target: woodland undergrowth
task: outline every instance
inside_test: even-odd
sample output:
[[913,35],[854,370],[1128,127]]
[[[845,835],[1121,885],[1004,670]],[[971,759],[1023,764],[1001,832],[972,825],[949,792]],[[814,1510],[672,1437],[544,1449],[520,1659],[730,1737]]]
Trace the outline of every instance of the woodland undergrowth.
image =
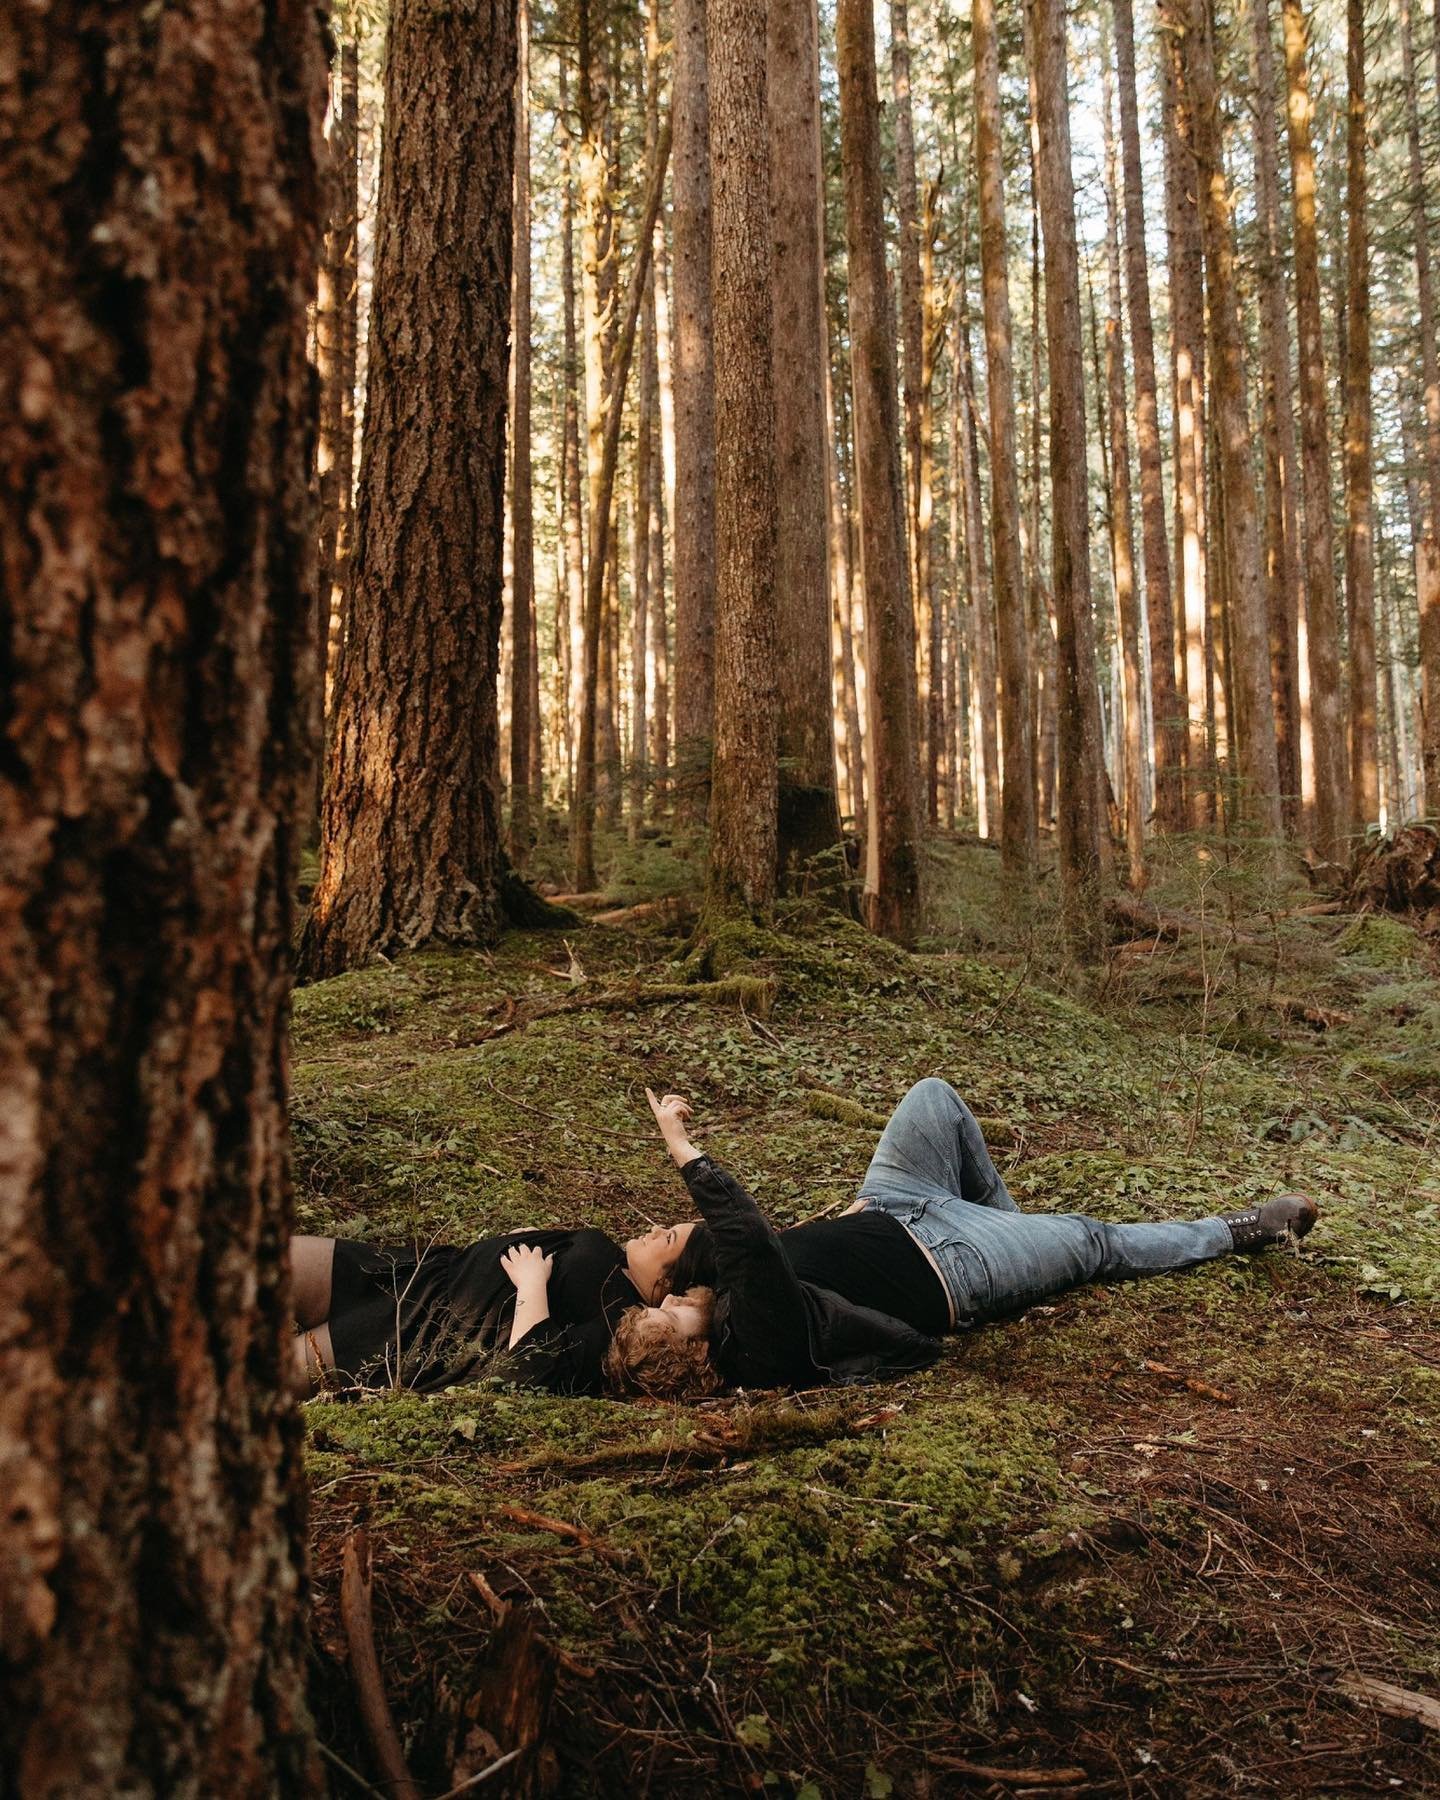
[[624,1237],[685,1210],[643,1103],[646,1083],[689,1094],[699,1136],[784,1224],[849,1204],[887,1112],[919,1076],[943,1074],[968,1097],[1021,1205],[1135,1219],[1229,1211],[1288,1187],[1314,1191],[1324,1215],[1305,1247],[1127,1287],[1090,1289],[953,1343],[932,1372],[884,1388],[674,1405],[533,1397],[497,1386],[310,1404],[317,1719],[327,1748],[367,1780],[337,1612],[340,1545],[357,1520],[369,1523],[380,1658],[407,1755],[424,1792],[442,1794],[491,1754],[481,1702],[497,1650],[494,1600],[531,1609],[555,1658],[557,1689],[540,1781],[562,1794],[766,1793],[829,1796],[1024,1791],[1146,1794],[1440,1792],[1440,1735],[1363,1697],[1365,1681],[1434,1694],[1440,1683],[1440,957],[1404,919],[1343,912],[1236,843],[1190,838],[1161,847],[1145,902],[1181,930],[1122,936],[1097,971],[1065,971],[1046,878],[1027,913],[986,846],[944,838],[930,848],[927,936],[912,956],[804,899],[786,905],[773,931],[711,936],[703,970],[686,958],[697,902],[683,845],[616,846],[611,882],[576,932],[511,934],[490,952],[426,954],[318,984],[296,994],[294,1050],[300,1229],[426,1243],[584,1219]]

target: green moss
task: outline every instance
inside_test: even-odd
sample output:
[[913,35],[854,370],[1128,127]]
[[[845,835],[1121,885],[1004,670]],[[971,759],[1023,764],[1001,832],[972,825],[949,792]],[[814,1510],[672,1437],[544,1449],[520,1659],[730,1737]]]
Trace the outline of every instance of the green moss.
[[1340,954],[1379,969],[1403,970],[1423,960],[1423,949],[1413,925],[1385,914],[1370,912],[1359,915],[1348,925],[1337,946]]

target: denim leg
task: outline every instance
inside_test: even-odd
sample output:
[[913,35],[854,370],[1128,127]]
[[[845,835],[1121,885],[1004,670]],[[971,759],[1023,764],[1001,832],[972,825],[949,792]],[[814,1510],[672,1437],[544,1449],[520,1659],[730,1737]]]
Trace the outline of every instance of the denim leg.
[[945,1191],[977,1206],[1014,1214],[1018,1209],[990,1155],[974,1115],[949,1082],[931,1076],[915,1084],[897,1106],[880,1139],[860,1191],[863,1196],[892,1197],[916,1193],[916,1189]]
[[1186,1269],[1228,1253],[1234,1246],[1229,1229],[1219,1217],[1190,1221],[1115,1224],[1078,1214],[997,1214],[991,1208],[950,1208],[948,1223],[979,1256],[989,1277],[990,1294],[983,1299],[981,1318],[1001,1317],[1072,1288],[1092,1282],[1132,1278]]

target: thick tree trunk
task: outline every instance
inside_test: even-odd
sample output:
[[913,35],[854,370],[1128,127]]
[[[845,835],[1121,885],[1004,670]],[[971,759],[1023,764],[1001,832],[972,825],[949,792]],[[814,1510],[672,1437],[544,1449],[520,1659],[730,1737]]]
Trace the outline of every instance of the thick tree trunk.
[[1012,326],[1009,296],[998,51],[993,0],[973,0],[972,19],[975,59],[975,131],[990,450],[992,563],[999,652],[1004,778],[1001,836],[1002,864],[1011,875],[1029,879],[1036,850],[1035,768],[1016,441]]
[[768,0],[768,71],[771,201],[773,214],[775,471],[778,502],[775,632],[779,767],[778,877],[783,888],[815,888],[840,898],[845,891],[838,859],[840,838],[830,660],[825,394],[827,354],[822,277],[822,193],[818,29],[815,0]]
[[1345,743],[1341,726],[1341,689],[1338,618],[1332,550],[1330,460],[1316,209],[1316,184],[1311,122],[1312,110],[1306,65],[1307,31],[1300,0],[1282,0],[1288,93],[1287,111],[1293,186],[1294,238],[1305,519],[1307,625],[1315,773],[1315,839],[1322,856],[1337,858],[1343,852],[1346,823]]
[[773,907],[777,866],[777,765],[776,586],[779,524],[774,379],[775,296],[767,84],[767,0],[707,0],[707,52],[709,72],[713,283],[720,303],[715,306],[716,580],[715,740],[711,790],[707,911],[712,917],[737,913],[762,921]]
[[1111,552],[1123,663],[1124,725],[1122,763],[1124,815],[1130,886],[1138,890],[1145,882],[1144,839],[1144,713],[1140,607],[1134,564],[1134,536],[1121,293],[1118,174],[1109,67],[1109,46],[1102,34],[1102,58],[1107,217],[1107,315],[1105,325],[1105,367],[1111,475]]
[[0,515],[7,668],[0,803],[6,1027],[0,1042],[4,1119],[4,1232],[0,1247],[0,1448],[5,1520],[0,1542],[0,1786],[27,1796],[315,1793],[323,1786],[304,1703],[306,1558],[302,1428],[289,1395],[287,1039],[297,826],[310,784],[317,656],[314,514],[309,490],[315,403],[305,341],[322,225],[324,68],[321,15],[304,0],[199,0],[155,14],[61,2],[7,15],[0,98],[10,137],[0,205],[0,433],[6,477]]
[[1372,443],[1369,260],[1367,219],[1365,17],[1364,0],[1348,0],[1347,7],[1347,332],[1345,481],[1347,528],[1345,560],[1349,638],[1350,760],[1350,827],[1357,836],[1379,823],[1379,798]]
[[1185,752],[1189,821],[1196,827],[1215,821],[1214,769],[1206,727],[1206,636],[1208,569],[1205,506],[1205,463],[1206,459],[1203,252],[1198,206],[1191,107],[1184,71],[1185,8],[1180,0],[1161,0],[1161,50],[1165,123],[1164,139],[1174,403],[1177,588],[1181,599],[1175,616],[1177,693],[1187,717]]
[[1413,197],[1415,250],[1424,419],[1424,478],[1420,494],[1417,576],[1422,694],[1421,757],[1424,781],[1424,804],[1428,814],[1440,813],[1440,369],[1430,253],[1426,174],[1422,158],[1411,17],[1411,0],[1400,0],[1402,67],[1406,98],[1410,185]]
[[711,271],[711,192],[705,0],[673,0],[674,65],[672,105],[676,140],[673,203],[674,271],[675,530],[674,535],[675,656],[673,682],[677,798],[684,813],[703,815],[709,776],[715,676],[715,456],[713,314]]
[[1113,0],[1123,178],[1125,278],[1133,362],[1136,438],[1147,616],[1151,648],[1150,687],[1155,775],[1155,818],[1161,833],[1184,829],[1183,776],[1185,721],[1176,686],[1173,654],[1174,614],[1166,520],[1139,129],[1132,0]]
[[531,445],[530,96],[529,92],[530,0],[517,0],[517,75],[515,97],[514,249],[512,344],[512,392],[510,513],[512,552],[511,608],[512,614],[510,789],[509,851],[514,867],[522,869],[534,841],[531,777],[533,714],[534,634],[534,542]]
[[391,13],[386,63],[386,131],[381,173],[352,622],[324,805],[321,871],[300,954],[308,976],[327,975],[430,942],[469,944],[492,938],[500,922],[501,847],[497,699],[503,548],[505,418],[510,324],[516,39],[513,9],[484,0],[460,0],[441,16],[414,0],[400,0]]
[[912,708],[913,664],[903,505],[898,465],[899,418],[894,351],[887,296],[872,0],[838,0],[836,24],[846,225],[857,475],[865,610],[869,763],[865,896],[867,920],[876,931],[904,942],[914,937],[920,912],[919,829]]
[[[342,680],[344,647],[348,626],[355,543],[355,475],[356,395],[359,340],[359,46],[353,37],[347,37],[341,48],[341,110],[343,134],[337,145],[342,161],[344,235],[337,264],[341,272],[340,315],[339,424],[336,442],[335,484],[337,499],[336,537],[328,617],[322,613],[324,676],[322,695],[326,732],[322,742],[328,745],[334,703]],[[316,820],[318,826],[321,777],[325,760],[323,753],[316,761]]]
[[1071,156],[1063,0],[1031,0],[1039,149],[1037,173],[1045,252],[1045,306],[1050,368],[1050,454],[1053,582],[1057,622],[1058,798],[1059,844],[1065,930],[1070,952],[1083,961],[1100,953],[1104,931],[1102,911],[1104,806],[1099,710],[1091,603],[1085,459],[1076,450],[1085,443],[1084,375]]
[[1266,837],[1279,838],[1281,830],[1275,727],[1270,671],[1269,617],[1262,571],[1230,201],[1226,183],[1212,39],[1206,0],[1192,0],[1188,65],[1192,83],[1197,174],[1200,184],[1211,352],[1213,422],[1217,440],[1218,491],[1223,507],[1227,609],[1231,640],[1228,647],[1217,633],[1217,654],[1223,649],[1235,701],[1226,711],[1231,764],[1244,814]]
[[1270,630],[1271,675],[1283,820],[1287,833],[1298,836],[1302,827],[1302,716],[1298,625],[1304,597],[1298,536],[1297,469],[1285,267],[1281,250],[1275,125],[1276,79],[1268,0],[1250,0],[1256,86],[1256,203],[1262,235],[1259,288],[1264,420],[1266,514],[1265,552]]

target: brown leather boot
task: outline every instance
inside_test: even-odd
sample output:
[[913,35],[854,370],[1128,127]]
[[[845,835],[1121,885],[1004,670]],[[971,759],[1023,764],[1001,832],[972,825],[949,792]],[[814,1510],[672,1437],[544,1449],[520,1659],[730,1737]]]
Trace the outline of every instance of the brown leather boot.
[[1302,1194],[1284,1194],[1272,1198],[1239,1214],[1226,1216],[1223,1221],[1230,1229],[1235,1251],[1246,1251],[1264,1248],[1286,1240],[1297,1241],[1308,1234],[1318,1217],[1318,1207],[1312,1198]]

